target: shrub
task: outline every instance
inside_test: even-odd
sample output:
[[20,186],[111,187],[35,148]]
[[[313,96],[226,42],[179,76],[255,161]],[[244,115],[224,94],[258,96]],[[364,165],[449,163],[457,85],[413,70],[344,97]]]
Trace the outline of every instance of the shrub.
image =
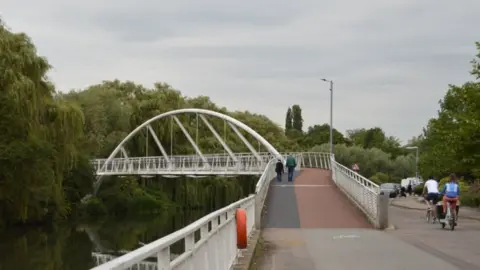
[[89,200],[85,206],[85,211],[88,215],[95,216],[102,216],[106,214],[107,212],[104,204],[97,198],[93,198]]
[[[337,144],[334,148],[335,160],[349,168],[355,163],[359,165],[360,169],[360,174],[366,177],[374,177],[376,173],[380,172],[388,175],[388,181],[397,180],[394,182],[398,182],[403,178],[414,175],[415,169],[415,157],[412,153],[406,156],[399,156],[392,160],[391,155],[379,149],[375,148],[366,149],[359,146],[349,146],[342,144]],[[329,144],[323,144],[318,146],[313,147],[310,151],[315,152],[329,152]]]
[[389,182],[390,178],[387,174],[380,172],[376,172],[372,177],[371,175],[370,180],[378,184],[387,183]]
[[129,212],[130,214],[141,215],[145,215],[162,213],[165,209],[165,204],[160,201],[149,195],[145,195],[143,196],[139,196],[135,197],[130,201],[129,206]]
[[420,195],[418,196],[422,195],[424,186],[423,182],[422,184],[420,184],[416,186],[415,187],[413,191],[415,193],[413,194]]
[[461,205],[472,207],[479,207],[480,205],[480,194],[476,194],[468,193],[468,192],[460,196]]

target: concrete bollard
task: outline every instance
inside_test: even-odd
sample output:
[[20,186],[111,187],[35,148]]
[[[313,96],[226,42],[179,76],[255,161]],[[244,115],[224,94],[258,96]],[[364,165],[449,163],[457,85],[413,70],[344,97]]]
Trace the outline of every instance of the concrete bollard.
[[381,229],[382,230],[388,228],[389,224],[389,215],[388,211],[389,205],[389,193],[387,192],[380,191],[380,192],[377,199],[377,220],[376,225],[377,229]]

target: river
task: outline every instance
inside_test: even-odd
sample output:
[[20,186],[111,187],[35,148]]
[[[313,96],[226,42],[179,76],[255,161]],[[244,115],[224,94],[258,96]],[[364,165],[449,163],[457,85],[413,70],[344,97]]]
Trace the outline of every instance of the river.
[[[237,183],[227,188],[226,185],[219,190],[214,189],[209,191],[205,190],[198,192],[206,192],[208,205],[204,205],[197,210],[184,210],[152,217],[130,217],[122,219],[102,218],[86,222],[67,222],[59,223],[49,227],[31,227],[13,228],[0,232],[0,270],[87,270],[112,257],[140,247],[144,244],[151,242],[180,229],[213,211],[222,208],[227,204],[238,199],[238,192],[229,192],[228,189],[240,189],[242,196],[253,193],[257,177],[245,177],[237,179],[229,179],[229,183]],[[183,252],[183,243],[180,242],[171,247],[172,256]],[[201,189],[201,185],[195,188]],[[181,201],[189,199],[185,197]]]
[[[54,228],[37,227],[33,228],[12,229],[0,235],[0,270],[86,270],[96,266],[96,257],[104,255],[118,255],[125,251],[131,250],[139,247],[144,243],[148,243],[175,231],[208,214],[207,210],[185,212],[167,216],[142,220],[138,219],[114,220],[108,219],[96,222],[72,224],[68,223],[59,224]],[[174,247],[171,253],[175,253]]]

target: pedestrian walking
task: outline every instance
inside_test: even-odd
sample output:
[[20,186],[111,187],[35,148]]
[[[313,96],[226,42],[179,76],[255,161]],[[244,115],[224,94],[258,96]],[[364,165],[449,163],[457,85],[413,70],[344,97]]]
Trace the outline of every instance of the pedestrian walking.
[[296,160],[293,156],[289,155],[287,158],[286,162],[286,166],[288,171],[288,182],[292,182],[293,180],[293,176],[296,165],[297,165]]
[[281,182],[281,178],[284,171],[284,167],[283,163],[281,159],[278,159],[277,164],[276,162],[275,172],[277,173],[276,180],[277,178],[277,182]]

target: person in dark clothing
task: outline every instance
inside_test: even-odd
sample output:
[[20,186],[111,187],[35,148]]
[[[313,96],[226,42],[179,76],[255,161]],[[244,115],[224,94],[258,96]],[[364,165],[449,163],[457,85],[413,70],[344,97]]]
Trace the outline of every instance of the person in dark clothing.
[[284,171],[284,167],[283,163],[279,158],[276,164],[275,172],[277,173],[277,181],[280,182],[281,182],[281,178],[282,174]]
[[412,194],[412,183],[410,180],[407,187],[407,191],[410,197]]

